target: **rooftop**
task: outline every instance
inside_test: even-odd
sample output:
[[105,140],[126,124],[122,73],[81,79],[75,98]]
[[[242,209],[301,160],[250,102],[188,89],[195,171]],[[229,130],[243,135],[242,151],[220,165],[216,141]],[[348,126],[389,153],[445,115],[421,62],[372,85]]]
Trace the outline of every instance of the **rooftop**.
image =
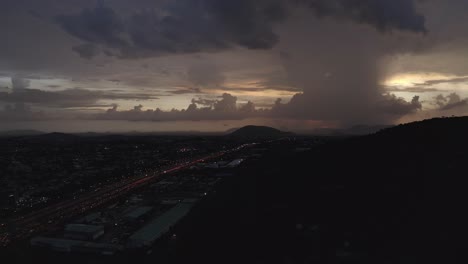
[[154,208],[152,207],[147,206],[143,206],[135,209],[125,215],[126,218],[135,219],[136,219],[144,215],[149,212]]
[[95,233],[100,231],[104,229],[104,227],[102,226],[93,225],[77,224],[69,224],[65,226],[65,232],[70,232],[89,233]]
[[132,235],[128,241],[128,247],[139,247],[147,245],[155,241],[164,234],[169,231],[170,227],[174,225],[190,211],[194,203],[184,202],[180,203],[162,215],[155,219]]

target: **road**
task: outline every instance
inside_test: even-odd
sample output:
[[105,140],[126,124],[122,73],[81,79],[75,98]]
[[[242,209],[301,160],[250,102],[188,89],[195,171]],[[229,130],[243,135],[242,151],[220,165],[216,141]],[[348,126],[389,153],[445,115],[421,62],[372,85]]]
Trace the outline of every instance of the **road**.
[[182,163],[158,173],[140,178],[127,179],[122,181],[105,187],[96,191],[86,193],[72,200],[64,201],[20,217],[9,219],[4,224],[0,224],[0,247],[4,247],[21,240],[28,238],[37,233],[43,231],[52,230],[65,221],[82,214],[90,210],[108,203],[121,197],[157,179],[162,175],[167,174],[174,173],[204,161],[217,158],[227,153],[237,151],[247,146],[246,144],[233,149],[229,151],[224,151],[213,154],[187,162]]

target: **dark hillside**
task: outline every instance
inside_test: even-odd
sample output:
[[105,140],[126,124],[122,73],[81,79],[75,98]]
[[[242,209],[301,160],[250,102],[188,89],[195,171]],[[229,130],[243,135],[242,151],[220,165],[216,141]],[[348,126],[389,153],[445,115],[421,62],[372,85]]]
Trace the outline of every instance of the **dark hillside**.
[[233,179],[226,192],[221,192],[192,214],[192,223],[180,238],[178,255],[183,263],[188,260],[215,263],[311,263],[417,263],[432,262],[457,263],[458,257],[466,251],[467,219],[464,210],[468,196],[466,189],[466,162],[468,158],[468,118],[450,118],[424,121],[388,129],[374,135],[350,139],[317,147],[307,153],[291,154],[286,144],[279,146],[259,163],[245,166],[240,178]]
[[250,137],[248,138],[257,137],[279,137],[287,135],[287,133],[281,131],[274,128],[263,126],[245,126],[231,133],[230,136],[235,137]]

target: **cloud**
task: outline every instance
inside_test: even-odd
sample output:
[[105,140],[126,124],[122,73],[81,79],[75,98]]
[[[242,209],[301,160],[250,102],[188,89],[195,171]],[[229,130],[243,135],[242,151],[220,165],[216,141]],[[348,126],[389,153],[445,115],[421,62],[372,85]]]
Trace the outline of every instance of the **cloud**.
[[[140,121],[188,121],[211,120],[239,120],[253,118],[286,118],[295,120],[308,119],[316,119],[317,116],[309,112],[303,112],[303,115],[298,115],[295,103],[291,103],[282,104],[280,98],[276,101],[271,109],[257,109],[254,103],[250,101],[244,104],[237,104],[237,97],[225,93],[217,99],[202,99],[204,98],[193,99],[190,105],[185,109],[180,110],[174,109],[170,111],[164,111],[158,108],[144,110],[143,105],[137,105],[133,109],[120,111],[117,105],[114,105],[103,114],[96,114],[89,118],[100,120],[117,120]],[[405,115],[414,113],[422,108],[419,97],[415,96],[411,102],[407,102],[403,99],[392,95],[387,95],[383,97],[383,101],[373,107],[372,111],[379,111],[382,116],[386,116],[399,117]],[[298,93],[297,97],[302,96]]]
[[192,104],[195,104],[207,107],[213,107],[217,100],[208,99],[204,98],[199,98],[195,99],[196,98],[192,99]]
[[97,46],[96,45],[87,43],[88,44],[84,44],[76,46],[75,46],[71,49],[76,52],[80,55],[80,57],[87,59],[91,59],[99,54],[99,51]]
[[[119,111],[117,105],[115,105],[103,114],[96,114],[89,118],[92,119],[103,120],[117,120],[140,121],[188,121],[211,120],[239,120],[258,117],[267,117],[271,113],[266,110],[256,110],[255,105],[251,102],[241,105],[237,104],[237,98],[229,94],[223,94],[219,100],[207,101],[198,100],[194,99],[187,109],[179,110],[173,109],[170,111],[164,111],[158,108],[144,110],[142,105],[135,106],[133,109]],[[199,103],[203,107],[198,107]]]
[[297,93],[301,91],[300,89],[294,87],[284,86],[276,85],[278,86],[269,86],[265,85],[262,83],[252,83],[252,85],[257,85],[260,87],[227,87],[225,86],[219,87],[219,89],[228,92],[259,92],[271,90],[280,91],[291,92],[295,92]]
[[181,89],[174,90],[172,91],[168,91],[169,93],[177,95],[188,94],[198,94],[202,93],[201,89],[197,88],[183,88]]
[[22,103],[16,103],[12,105],[9,105],[11,104],[6,105],[4,109],[0,111],[0,120],[5,121],[32,121],[43,120],[47,118],[47,117],[43,112],[39,111],[33,111],[29,105]]
[[[381,32],[397,30],[416,32],[426,32],[424,16],[417,14],[413,0],[242,0],[230,1],[208,0],[176,0],[168,2],[165,7],[150,8],[124,16],[118,13],[111,8],[101,4],[93,9],[87,8],[76,14],[57,16],[56,21],[64,30],[73,36],[92,45],[97,45],[118,51],[120,56],[126,58],[138,58],[150,55],[205,52],[229,49],[238,46],[250,49],[271,49],[280,41],[280,37],[275,31],[275,27],[286,20],[290,15],[293,4],[306,5],[319,17],[330,17],[349,20],[359,23],[371,25]],[[81,56],[88,58],[95,55],[94,48],[91,53],[90,48],[95,46],[79,46],[74,48]],[[114,53],[107,51],[109,55]]]
[[422,83],[417,83],[414,85],[419,86],[432,86],[440,84],[451,83],[451,84],[464,83],[468,82],[468,77],[457,77],[448,79],[430,80]]
[[247,103],[241,106],[240,107],[238,110],[239,112],[250,113],[255,113],[256,111],[255,104],[253,102],[249,101]]
[[441,90],[435,88],[419,87],[415,87],[401,88],[393,86],[386,86],[385,89],[386,91],[391,92],[404,92],[417,93],[436,92]]
[[[107,120],[151,121],[166,121],[211,120],[237,120],[253,118],[286,118],[298,120],[305,119],[309,120],[312,119],[316,120],[319,119],[316,114],[308,112],[304,112],[300,115],[297,111],[297,105],[294,101],[285,104],[281,103],[281,99],[276,100],[271,109],[257,109],[254,103],[249,101],[245,104],[237,104],[237,97],[225,93],[217,99],[202,99],[204,98],[193,99],[190,105],[185,109],[181,110],[173,109],[170,111],[164,111],[158,108],[144,110],[142,105],[135,106],[133,109],[119,111],[116,104],[104,114],[95,114],[92,119]],[[419,97],[415,96],[411,102],[406,101],[393,95],[386,95],[382,97],[383,101],[373,107],[372,111],[378,112],[383,116],[390,116],[395,118],[414,113],[421,109],[422,107]],[[298,94],[295,98],[300,98],[303,94]]]
[[235,45],[253,49],[268,49],[274,46],[278,40],[278,36],[273,32],[273,25],[283,19],[282,10],[282,1],[253,1],[249,0],[227,1],[203,0],[180,0],[171,2],[162,10],[149,9],[134,13],[127,17],[120,16],[112,8],[100,5],[93,9],[85,9],[80,13],[72,15],[59,15],[56,20],[63,29],[70,34],[86,42],[100,45],[104,47],[119,50],[120,56],[128,58],[145,56],[149,54],[158,55],[168,53],[191,53],[205,51],[225,49]]
[[187,74],[187,78],[190,83],[198,87],[217,88],[225,82],[226,78],[218,66],[213,63],[207,62],[199,62],[188,68]]
[[345,19],[349,19],[358,23],[367,24],[371,25],[381,32],[397,30],[425,33],[427,30],[425,26],[425,18],[416,11],[414,0],[394,0],[390,1],[386,0],[297,0],[301,2],[308,4],[310,8],[314,10],[319,17],[333,17]]
[[99,5],[93,9],[86,8],[81,13],[74,15],[59,15],[56,19],[63,29],[72,35],[80,39],[90,43],[99,44],[114,48],[120,48],[128,45],[121,35],[125,32],[125,25],[121,18],[117,15],[113,9],[100,5]]
[[415,112],[413,115],[409,115],[402,118],[401,122],[408,122],[416,120],[435,118],[443,116],[463,116],[468,114],[468,98],[463,98],[459,95],[455,93],[450,94],[446,95],[441,94],[435,97],[430,101],[428,103],[433,106],[422,111]]
[[[394,22],[398,17],[392,6],[387,10],[382,10],[387,4],[382,1],[307,1],[322,14],[322,18],[302,16],[286,24],[281,34],[284,37],[278,47],[282,52],[280,58],[289,80],[290,86],[300,88],[302,93],[295,94],[288,103],[274,105],[275,115],[291,119],[297,118],[311,120],[331,121],[344,126],[359,124],[386,124],[398,121],[402,115],[422,110],[419,100],[407,102],[403,99],[388,95],[381,85],[388,59],[402,53],[411,53],[416,48],[406,43],[412,43],[424,38],[424,34],[412,34],[396,32],[402,30],[413,32],[412,27]],[[359,20],[369,12],[378,12],[388,12],[388,17],[383,14],[382,20],[371,25],[381,28],[379,30],[363,25],[373,22],[372,17],[367,20]],[[413,4],[408,5],[401,2],[412,3],[412,1],[395,1],[405,8],[411,7],[413,13]],[[346,20],[350,19],[358,23],[344,23],[342,19]],[[382,34],[382,32],[393,32],[390,34]],[[322,5],[326,10],[320,10]],[[341,19],[328,19],[333,17]]]
[[383,97],[384,100],[379,103],[378,108],[382,110],[384,114],[394,115],[399,117],[417,112],[417,111],[422,109],[422,105],[419,100],[419,96],[414,96],[410,103],[402,98],[399,98],[394,95],[387,95]]
[[14,90],[22,90],[28,88],[30,84],[30,81],[21,77],[13,77],[11,78],[12,88]]
[[218,112],[226,112],[224,113],[235,112],[237,109],[237,97],[230,95],[232,94],[225,93],[221,96],[222,100],[216,101],[214,105],[214,110]]
[[[316,103],[322,100],[324,101],[318,105],[310,105],[311,99],[307,98],[305,94],[296,94],[289,103],[283,104],[281,99],[278,99],[273,106],[272,111],[272,116],[293,119],[318,120],[339,121],[344,123],[351,119],[354,124],[361,122],[365,122],[359,120],[366,120],[366,122],[390,122],[406,115],[414,113],[422,109],[422,105],[417,95],[409,102],[392,94],[381,96],[379,101],[376,101],[371,104],[370,102],[363,107],[360,101],[351,101],[347,102],[348,105],[341,109],[334,108],[337,102],[324,100],[319,98],[315,99]],[[356,110],[348,113],[342,111],[355,104]],[[322,106],[325,104],[332,106],[328,110]],[[367,111],[368,113],[360,112]]]
[[468,101],[468,99],[463,99],[465,100],[462,100],[456,103],[450,104],[447,105],[442,108],[441,110],[446,111],[444,110],[449,110],[459,108],[467,105]]
[[[416,11],[415,0],[244,0],[232,1],[210,0],[132,1],[106,1],[106,5],[82,9],[94,5],[94,1],[77,1],[69,2],[44,0],[34,4],[42,18],[23,20],[23,16],[15,13],[16,28],[5,30],[6,35],[0,51],[1,63],[8,71],[8,77],[17,72],[38,70],[38,74],[49,73],[64,78],[108,79],[117,77],[123,81],[118,85],[124,89],[132,86],[159,87],[191,87],[166,92],[175,95],[198,93],[213,88],[237,95],[242,93],[256,104],[270,105],[266,101],[279,92],[255,93],[270,90],[286,91],[284,99],[297,92],[290,102],[277,104],[272,111],[258,112],[252,102],[241,106],[232,94],[221,98],[195,99],[187,109],[170,111],[172,118],[164,110],[161,119],[196,118],[245,118],[255,116],[274,118],[329,120],[347,123],[390,122],[407,113],[419,111],[419,100],[409,102],[393,96],[384,95],[380,85],[382,59],[401,53],[412,53],[419,42],[425,41],[428,36],[414,33],[426,32],[425,18]],[[51,92],[32,89],[27,85],[16,85],[22,88],[0,94],[1,101],[12,104],[20,103],[59,108],[82,107],[102,105],[101,100],[133,100],[147,99],[149,94],[131,94],[134,90],[124,92],[66,89]],[[114,108],[115,117],[134,116],[154,117],[160,113],[156,109],[148,112],[141,105],[129,111]],[[87,59],[94,58],[95,62],[69,59],[77,57],[74,52]],[[195,57],[186,53],[203,53],[200,61],[194,62]],[[113,56],[142,61],[116,60],[107,56]],[[170,70],[170,77],[160,74],[162,68]],[[161,107],[180,101],[168,99]],[[99,88],[110,84],[94,81]],[[26,27],[20,27],[18,22],[27,21]],[[39,67],[43,61],[51,62],[44,67]],[[25,4],[16,4],[19,11]],[[54,26],[47,17],[54,17]],[[249,57],[246,61],[234,56]],[[12,18],[5,15],[2,22]],[[180,83],[180,75],[187,78]],[[82,83],[76,85],[82,87],[90,87]],[[205,58],[216,58],[208,63]],[[97,64],[107,67],[96,69]],[[42,44],[34,39],[44,40]],[[97,56],[101,51],[105,56]],[[256,63],[257,58],[264,63]],[[62,49],[69,52],[64,55]]]
[[434,104],[438,106],[438,110],[443,111],[451,110],[454,109],[462,107],[468,105],[468,98],[462,99],[459,95],[455,93],[448,94],[450,95],[445,96],[441,94],[434,98]]
[[[10,103],[35,104],[43,106],[52,107],[68,108],[75,107],[104,106],[98,101],[105,100],[144,100],[159,99],[155,96],[150,94],[128,93],[124,93],[101,91],[95,91],[77,88],[60,90],[58,91],[45,91],[37,89],[26,88],[29,86],[29,82],[24,80],[25,79],[12,78],[12,82],[13,88],[11,92],[8,91],[0,92],[0,102]],[[107,106],[108,104],[103,105]]]

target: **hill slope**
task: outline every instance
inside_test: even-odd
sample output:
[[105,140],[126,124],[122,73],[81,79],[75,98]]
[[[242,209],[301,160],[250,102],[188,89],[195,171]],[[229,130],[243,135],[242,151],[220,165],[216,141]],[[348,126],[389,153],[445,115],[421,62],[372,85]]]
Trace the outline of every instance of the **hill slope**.
[[263,126],[254,126],[250,125],[252,126],[246,126],[239,129],[238,129],[230,134],[230,136],[239,137],[277,137],[286,135],[288,133],[286,133],[274,128]]
[[[468,117],[430,120],[394,127],[370,136],[364,136],[318,146],[305,153],[290,153],[280,144],[259,162],[244,167],[243,171],[198,210],[189,222],[191,226],[181,233],[179,253],[181,257],[180,263],[202,260],[207,263],[343,263],[458,263],[457,259],[465,252],[468,218],[463,210],[468,200],[466,173],[466,162],[468,158]],[[234,256],[227,260],[224,256]]]

